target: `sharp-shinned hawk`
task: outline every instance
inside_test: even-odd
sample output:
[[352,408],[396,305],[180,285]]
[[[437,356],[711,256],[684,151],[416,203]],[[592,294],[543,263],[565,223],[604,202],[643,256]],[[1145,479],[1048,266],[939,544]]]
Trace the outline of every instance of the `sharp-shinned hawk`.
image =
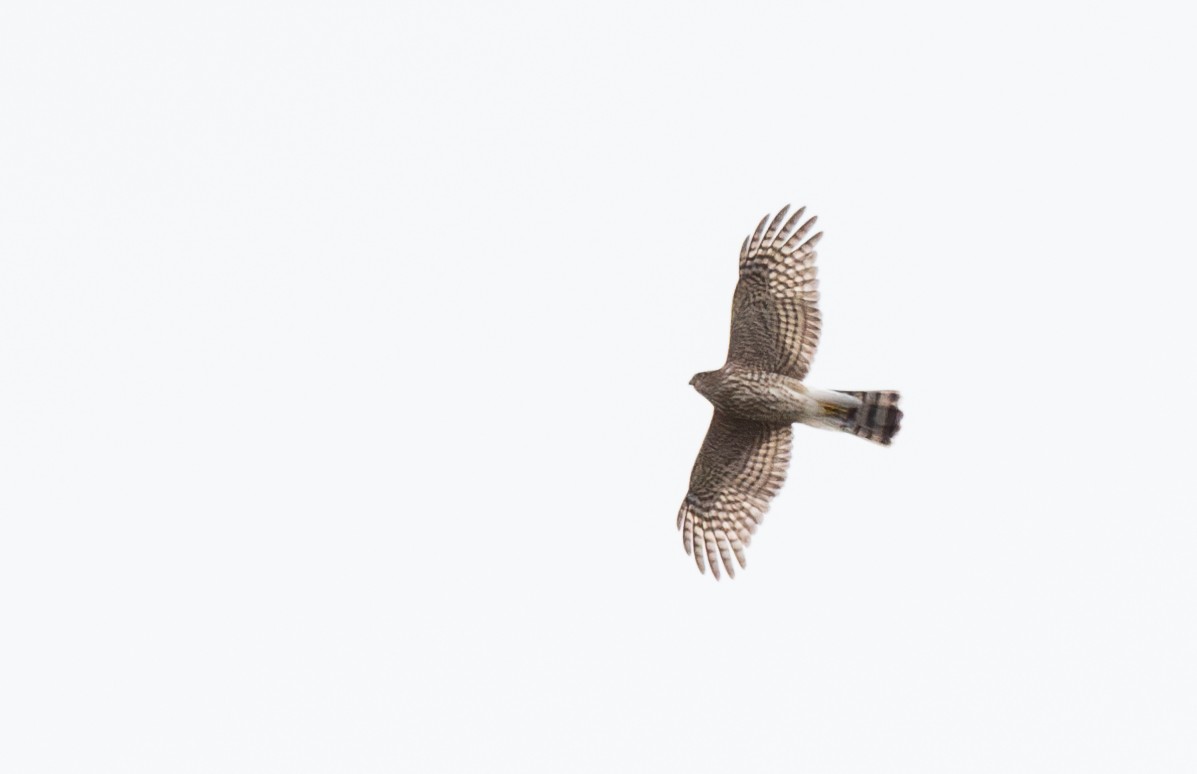
[[800,208],[787,219],[788,205],[771,219],[767,214],[743,244],[739,261],[739,280],[734,294],[729,348],[726,362],[720,370],[696,374],[690,383],[714,405],[714,415],[691,475],[689,488],[676,520],[687,552],[693,555],[700,572],[709,564],[716,579],[720,577],[720,563],[734,577],[733,554],[740,567],[745,567],[744,549],[784,481],[789,463],[793,422],[847,432],[887,446],[898,431],[901,418],[896,391],[835,391],[814,389],[803,385],[821,330],[814,250],[823,233],[804,239],[816,221],[815,216],[798,225],[806,208]]

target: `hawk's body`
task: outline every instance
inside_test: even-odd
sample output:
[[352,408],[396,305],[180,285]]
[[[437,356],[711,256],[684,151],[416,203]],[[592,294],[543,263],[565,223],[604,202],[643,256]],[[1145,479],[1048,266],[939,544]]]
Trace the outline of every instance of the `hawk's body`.
[[788,205],[771,220],[767,215],[743,245],[740,258],[740,276],[733,303],[730,345],[726,364],[718,371],[699,373],[690,382],[715,406],[715,413],[691,475],[690,489],[677,516],[686,551],[693,554],[700,571],[708,562],[718,579],[721,563],[734,578],[733,552],[741,567],[745,566],[744,549],[785,478],[789,458],[793,422],[840,430],[888,445],[897,431],[901,417],[897,392],[843,392],[811,389],[803,383],[821,332],[814,249],[822,233],[802,241],[815,222],[813,217],[795,229],[805,210],[800,209],[785,221]]
[[861,401],[841,393],[811,389],[793,377],[771,372],[747,368],[730,362],[719,370],[696,375],[691,383],[718,409],[735,418],[759,422],[789,424],[799,422],[823,427],[834,423],[835,409],[850,410],[861,406]]

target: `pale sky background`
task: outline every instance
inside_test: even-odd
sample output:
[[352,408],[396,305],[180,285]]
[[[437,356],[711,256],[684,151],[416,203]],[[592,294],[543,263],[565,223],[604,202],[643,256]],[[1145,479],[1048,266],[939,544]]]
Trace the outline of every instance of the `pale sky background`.
[[[953,772],[1191,772],[1197,769],[1197,512],[1193,472],[1195,196],[1194,18],[1184,3],[1007,3],[988,11],[963,3],[141,3],[7,3],[0,18],[0,770],[7,772]],[[836,389],[900,388],[907,420],[892,448],[799,427],[790,474],[734,583],[698,575],[673,524],[711,409],[686,381],[723,363],[739,243],[759,218],[789,201],[820,215],[824,337],[808,382]]]

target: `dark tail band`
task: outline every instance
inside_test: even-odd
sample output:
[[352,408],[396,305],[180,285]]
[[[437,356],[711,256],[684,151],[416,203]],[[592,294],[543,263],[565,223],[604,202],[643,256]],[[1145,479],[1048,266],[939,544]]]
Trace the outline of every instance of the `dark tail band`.
[[884,445],[889,445],[899,430],[903,413],[898,407],[900,393],[896,391],[839,391],[863,401],[859,408],[850,410],[846,415],[843,430]]

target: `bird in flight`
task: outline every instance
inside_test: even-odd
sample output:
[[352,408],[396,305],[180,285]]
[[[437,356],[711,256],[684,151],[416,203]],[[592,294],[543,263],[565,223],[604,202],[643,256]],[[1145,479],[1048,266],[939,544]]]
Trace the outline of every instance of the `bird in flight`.
[[802,221],[805,207],[787,217],[789,204],[771,218],[767,214],[743,244],[739,261],[739,278],[733,299],[730,342],[726,363],[718,370],[696,374],[689,383],[714,405],[714,415],[691,474],[689,489],[676,519],[686,549],[704,574],[708,563],[716,579],[720,578],[720,563],[734,579],[733,555],[741,568],[745,567],[745,548],[784,481],[789,463],[793,423],[846,432],[889,446],[902,418],[897,391],[840,391],[813,389],[804,384],[821,331],[815,261],[820,232],[806,238],[817,218]]

